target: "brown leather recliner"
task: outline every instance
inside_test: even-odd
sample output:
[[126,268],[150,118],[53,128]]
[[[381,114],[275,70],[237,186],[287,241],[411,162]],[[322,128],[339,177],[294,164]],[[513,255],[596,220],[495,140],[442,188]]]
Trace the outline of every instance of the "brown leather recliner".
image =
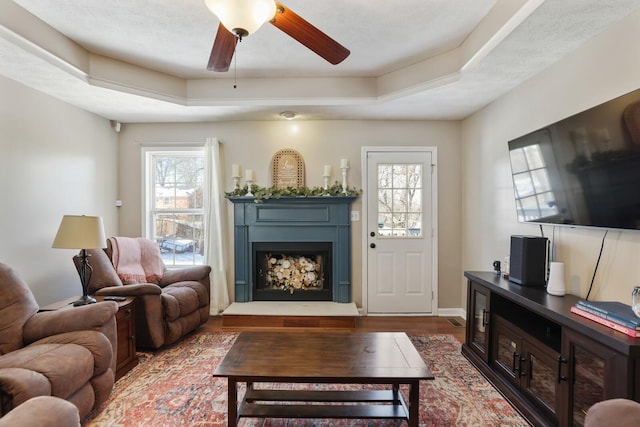
[[51,396],[38,396],[28,400],[0,418],[0,427],[53,427],[80,427],[81,425],[77,407],[65,400]]
[[[208,321],[210,313],[210,281],[209,276],[212,269],[208,266],[196,266],[173,270],[167,270],[162,262],[160,252],[156,243],[148,239],[113,237],[107,240],[108,247],[104,249],[92,249],[87,251],[90,256],[89,262],[94,270],[89,281],[89,293],[95,295],[136,296],[136,345],[143,348],[158,348],[175,342],[185,335]],[[122,273],[118,274],[112,258],[119,242],[118,255],[121,259],[140,259],[140,253],[132,254],[122,253],[139,245],[137,251],[142,251],[144,256],[150,256],[154,259],[156,266],[160,265],[154,274],[144,273],[144,268],[139,268],[139,276]],[[79,266],[79,257],[75,256],[73,261]]]
[[113,387],[116,362],[117,333],[115,315],[117,311],[117,304],[113,302],[104,302],[54,311],[39,312],[39,307],[26,283],[8,266],[0,263],[0,403],[2,416],[19,405],[36,396],[56,396],[74,404],[82,417],[107,399]]

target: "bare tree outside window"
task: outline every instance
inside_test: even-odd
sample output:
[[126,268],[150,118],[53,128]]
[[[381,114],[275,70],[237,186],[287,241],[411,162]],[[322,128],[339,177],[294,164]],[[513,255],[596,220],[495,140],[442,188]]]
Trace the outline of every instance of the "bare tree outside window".
[[203,151],[199,150],[195,151],[185,151],[147,150],[147,169],[148,208],[147,217],[150,223],[146,228],[148,237],[157,241],[164,261],[167,267],[204,264],[204,180],[205,176]]
[[423,169],[421,164],[398,163],[378,164],[378,232],[379,236],[398,237],[422,237],[422,177]]

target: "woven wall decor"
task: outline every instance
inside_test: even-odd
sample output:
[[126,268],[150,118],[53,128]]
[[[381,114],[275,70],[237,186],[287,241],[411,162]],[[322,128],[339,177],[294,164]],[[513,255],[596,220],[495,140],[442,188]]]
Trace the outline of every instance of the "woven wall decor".
[[300,153],[292,149],[281,149],[274,154],[271,161],[271,185],[277,188],[296,187],[304,186],[304,177],[305,169],[304,160]]

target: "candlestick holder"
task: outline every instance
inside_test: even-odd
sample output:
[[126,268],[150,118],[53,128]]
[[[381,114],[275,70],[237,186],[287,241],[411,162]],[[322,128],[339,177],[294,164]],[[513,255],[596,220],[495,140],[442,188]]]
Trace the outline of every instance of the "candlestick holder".
[[234,184],[234,189],[239,189],[240,185],[240,176],[234,176],[236,175],[232,176]]
[[345,194],[347,194],[347,172],[349,169],[349,167],[347,166],[345,167],[341,167],[342,175],[342,183],[343,191],[341,191]]
[[323,177],[324,185],[323,187],[326,192],[328,189],[330,176],[328,175],[324,175]]
[[249,179],[245,179],[245,182],[248,188],[247,194],[245,195],[250,197],[255,195],[252,192],[252,183],[253,181]]

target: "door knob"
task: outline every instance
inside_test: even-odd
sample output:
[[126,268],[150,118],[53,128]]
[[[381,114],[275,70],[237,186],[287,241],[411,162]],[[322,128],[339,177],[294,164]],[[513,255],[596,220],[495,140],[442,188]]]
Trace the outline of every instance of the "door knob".
[[376,235],[376,233],[372,231],[371,233],[370,231],[370,236],[373,237],[377,236]]
[[376,247],[375,243],[371,243],[370,246],[370,248],[375,248]]

